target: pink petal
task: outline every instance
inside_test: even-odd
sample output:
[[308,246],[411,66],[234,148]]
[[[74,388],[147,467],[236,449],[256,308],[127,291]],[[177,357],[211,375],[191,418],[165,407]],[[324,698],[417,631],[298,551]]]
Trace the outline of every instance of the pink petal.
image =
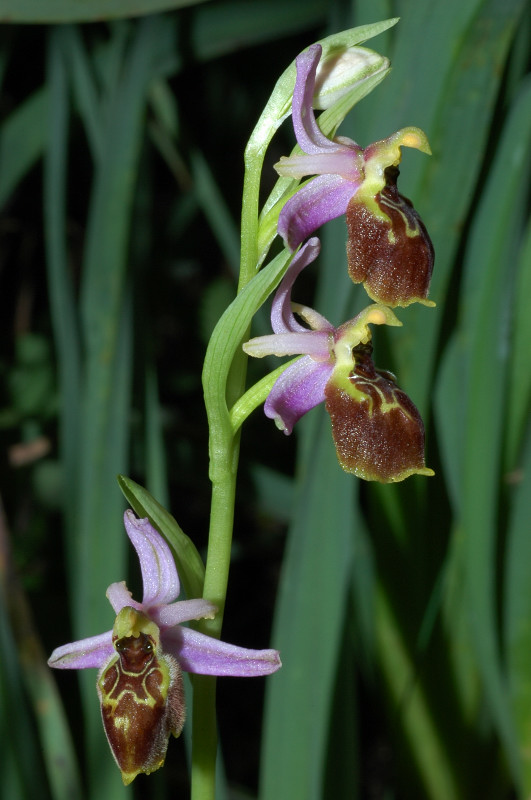
[[312,331],[320,331],[335,332],[334,326],[322,315],[318,312],[310,307],[297,303],[292,302],[291,305],[293,312],[295,313],[307,323]]
[[270,674],[280,669],[281,663],[278,651],[270,649],[262,650],[253,650],[231,645],[197,632],[189,628],[179,627],[162,632],[162,641],[164,649],[175,656],[184,670],[193,673],[209,675],[251,677]]
[[330,356],[330,335],[335,329],[330,325],[330,331],[312,331],[305,329],[299,333],[273,334],[252,339],[243,345],[244,351],[249,355],[260,358],[269,355],[282,356],[286,355],[307,354],[318,360],[328,360]]
[[278,231],[289,249],[295,250],[304,239],[325,223],[346,213],[348,204],[359,187],[360,183],[351,181],[337,175],[319,175],[303,186],[285,204],[280,214],[278,222]]
[[142,605],[149,606],[173,602],[179,594],[180,588],[179,580],[172,554],[168,545],[160,534],[153,528],[148,519],[138,519],[130,509],[124,514],[124,521],[127,533],[138,555],[143,579],[143,598]]
[[353,142],[347,146],[337,146],[337,151],[310,155],[303,155],[297,154],[288,157],[284,156],[273,166],[278,174],[284,177],[302,178],[307,175],[337,174],[350,181],[361,181],[364,173],[364,167],[363,150]]
[[112,630],[99,635],[81,640],[56,648],[48,661],[48,665],[53,668],[64,669],[81,669],[94,667],[99,668],[115,653],[112,643]]
[[143,612],[143,605],[132,599],[132,594],[127,588],[127,587],[124,581],[111,584],[106,591],[106,596],[110,603],[116,615],[125,607],[128,606],[132,607],[139,611]]
[[150,617],[157,625],[161,629],[174,626],[186,621],[207,618],[214,618],[218,610],[216,606],[208,601],[199,598],[190,600],[180,601],[170,605],[165,605],[155,608],[150,608]]
[[333,370],[333,364],[314,361],[310,356],[305,356],[284,371],[275,383],[264,405],[264,413],[270,418],[274,419],[278,427],[282,429],[287,435],[291,433],[294,425],[303,415],[320,403],[324,401],[326,386]]

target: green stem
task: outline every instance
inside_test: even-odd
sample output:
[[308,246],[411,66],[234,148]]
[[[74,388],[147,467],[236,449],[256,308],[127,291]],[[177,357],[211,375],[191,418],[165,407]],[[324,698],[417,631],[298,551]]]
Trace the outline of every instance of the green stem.
[[[217,604],[219,611],[214,620],[205,620],[199,626],[199,630],[211,636],[220,638],[229,572],[237,472],[239,455],[239,432],[228,411],[244,395],[247,369],[247,357],[241,348],[242,332],[231,332],[218,351],[223,363],[220,373],[220,362],[208,357],[217,351],[216,330],[213,334],[205,360],[203,379],[209,427],[210,473],[212,484],[212,494],[209,539],[203,597]],[[256,274],[265,255],[259,260],[258,246],[259,232],[259,193],[262,168],[266,150],[276,130],[289,110],[296,68],[292,64],[279,80],[255,128],[245,151],[245,172],[242,203],[240,268],[238,294],[242,292]],[[194,693],[191,800],[215,800],[215,769],[217,746],[215,706],[215,678],[194,679]],[[249,329],[243,334],[248,339]]]
[[[210,440],[210,473],[212,484],[211,514],[203,596],[218,605],[218,613],[214,620],[204,620],[198,625],[200,632],[220,639],[229,574],[239,449],[239,434],[234,434],[227,406],[227,397],[231,403],[243,394],[246,380],[247,358],[241,348],[237,348],[232,364],[227,370],[225,386],[226,392],[225,402],[209,403],[208,392],[204,392],[209,418]],[[194,680],[191,786],[191,800],[215,800],[217,738],[215,705],[216,693],[216,677],[197,676]],[[238,293],[244,288],[256,272],[258,224],[258,195],[263,154],[254,158],[247,152],[242,209],[242,245]]]

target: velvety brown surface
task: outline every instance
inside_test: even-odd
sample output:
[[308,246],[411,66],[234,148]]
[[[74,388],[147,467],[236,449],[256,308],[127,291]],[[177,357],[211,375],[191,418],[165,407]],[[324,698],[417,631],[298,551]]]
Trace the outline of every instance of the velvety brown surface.
[[376,370],[372,362],[370,345],[361,345],[354,350],[356,361],[355,371],[348,379],[364,396],[359,402],[345,389],[331,380],[326,388],[326,407],[331,418],[333,434],[339,461],[345,470],[365,479],[386,482],[394,482],[402,480],[413,473],[425,470],[424,444],[424,427],[418,411],[410,399],[396,384],[389,373]]
[[181,672],[176,662],[168,656],[157,656],[150,637],[142,633],[137,637],[125,637],[117,642],[118,658],[103,671],[99,680],[102,717],[106,734],[114,756],[123,774],[124,783],[128,783],[140,772],[155,771],[164,761],[170,732],[178,736],[184,723],[185,714]]
[[[413,302],[427,299],[434,260],[433,246],[424,225],[410,201],[398,193],[397,185],[398,169],[391,166],[385,172],[387,184],[375,199],[382,212],[390,219],[390,223],[375,216],[359,195],[354,196],[347,209],[346,218],[348,234],[347,251],[349,274],[355,283],[363,282],[368,293],[372,298],[389,306],[406,306]],[[389,235],[392,231],[391,241]]]

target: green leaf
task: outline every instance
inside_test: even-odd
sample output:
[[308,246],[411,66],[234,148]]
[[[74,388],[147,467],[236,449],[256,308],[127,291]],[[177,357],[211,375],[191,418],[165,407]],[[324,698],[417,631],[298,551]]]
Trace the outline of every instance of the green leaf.
[[46,127],[43,123],[47,116],[49,108],[49,93],[44,87],[33,93],[30,97],[18,106],[4,121],[0,127],[0,163],[2,167],[0,171],[0,207],[4,205],[22,179],[43,154],[46,141]]
[[439,444],[445,477],[454,513],[459,514],[460,506],[462,479],[462,444],[465,433],[465,412],[462,400],[466,377],[465,348],[462,335],[455,334],[449,340],[439,366],[434,402]]
[[101,106],[99,101],[93,67],[90,61],[79,27],[66,25],[61,28],[59,41],[65,64],[68,65],[75,103],[83,121],[93,160],[97,161],[104,149],[104,131],[101,116]]
[[509,712],[507,693],[502,674],[496,631],[496,538],[502,450],[506,412],[506,386],[508,373],[507,318],[510,309],[511,287],[508,278],[508,264],[514,263],[514,247],[522,221],[515,209],[521,208],[527,197],[527,187],[521,178],[528,168],[531,155],[531,79],[527,79],[513,104],[475,218],[466,259],[461,306],[462,327],[465,344],[467,379],[464,387],[465,423],[462,453],[461,505],[467,578],[467,603],[471,630],[492,713],[505,746],[515,780],[519,775],[519,757]]
[[309,800],[321,800],[326,767],[328,728],[333,701],[337,664],[347,603],[352,553],[352,495],[357,483],[340,470],[331,437],[329,420],[322,409],[306,420],[305,450],[300,460],[299,484],[283,566],[273,636],[273,646],[280,650],[283,663],[282,669],[267,685],[264,735],[263,739],[261,800],[291,800],[297,796]]
[[281,280],[292,254],[285,249],[247,284],[223,314],[212,335],[205,358],[203,370],[203,382],[206,406],[211,434],[210,441],[210,451],[225,445],[226,438],[232,439],[232,428],[225,396],[227,377],[235,354],[249,328],[253,316]]
[[529,576],[529,566],[531,562],[531,538],[529,534],[529,521],[531,517],[531,437],[528,432],[521,473],[510,488],[512,511],[509,523],[507,545],[507,559],[505,579],[506,592],[505,597],[505,618],[506,634],[505,639],[509,680],[511,708],[518,735],[519,751],[522,763],[523,797],[528,797],[531,790],[531,713],[531,596]]
[[78,0],[74,3],[70,0],[35,0],[0,0],[0,19],[5,23],[55,23],[78,22],[100,22],[104,20],[136,16],[174,9],[188,7],[206,0],[133,0]]
[[514,305],[510,371],[509,380],[507,419],[507,450],[506,459],[507,469],[511,471],[518,468],[522,443],[528,421],[531,404],[531,316],[529,312],[529,299],[531,295],[531,219],[516,259],[516,274],[514,292]]
[[49,38],[47,60],[47,79],[50,93],[47,123],[47,145],[44,157],[43,206],[47,277],[54,341],[58,366],[58,386],[61,402],[59,413],[60,446],[64,481],[65,547],[67,555],[68,573],[71,577],[73,591],[77,579],[75,549],[79,487],[79,411],[81,400],[81,359],[78,315],[69,266],[66,213],[69,110],[66,66],[62,56],[61,34],[55,30]]
[[258,508],[264,516],[280,521],[288,521],[293,507],[294,491],[294,483],[293,479],[277,471],[256,463],[252,468],[251,473],[256,489]]
[[423,786],[422,795],[434,800],[465,798],[465,787],[459,784],[457,764],[451,762],[445,747],[444,729],[438,726],[427,694],[421,682],[416,679],[417,666],[397,619],[396,608],[381,585],[376,596],[376,618],[377,645],[382,674],[389,692],[393,710],[399,716],[404,738],[409,744]]
[[[24,690],[14,632],[8,614],[6,577],[3,566],[0,575],[2,593],[0,597],[0,645],[3,655],[0,661],[0,731],[3,745],[2,768],[11,784],[18,787],[18,793],[14,796],[22,798],[31,798],[34,789],[37,800],[42,800],[46,796],[43,785],[44,779],[39,753],[39,745],[32,722],[29,705]],[[34,776],[38,776],[37,785],[32,787]],[[6,791],[3,777],[2,781],[3,791]]]
[[119,485],[127,501],[138,516],[142,518],[148,517],[150,521],[159,532],[165,537],[172,548],[176,561],[178,573],[183,585],[186,595],[190,599],[202,596],[204,576],[204,566],[201,558],[193,542],[182,530],[172,515],[144,488],[131,479],[119,474],[118,479]]

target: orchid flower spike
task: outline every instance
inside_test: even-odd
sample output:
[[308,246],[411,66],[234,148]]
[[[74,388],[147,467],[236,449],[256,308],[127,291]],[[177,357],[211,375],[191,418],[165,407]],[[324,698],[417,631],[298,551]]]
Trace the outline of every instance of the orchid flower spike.
[[[320,249],[319,239],[311,238],[294,257],[273,301],[271,315],[273,334],[252,339],[243,345],[244,352],[255,357],[303,354],[301,358],[285,370],[276,381],[264,404],[264,411],[286,434],[290,434],[296,422],[311,409],[323,401],[331,418],[333,435],[339,462],[343,469],[365,479],[385,483],[401,481],[412,474],[434,475],[425,465],[424,450],[424,427],[418,411],[410,399],[398,387],[391,373],[378,370],[373,366],[370,324],[402,325],[386,305],[373,304],[349,321],[337,328],[313,309],[291,302],[292,287],[301,270],[316,258]],[[293,312],[306,324],[300,324]]]
[[363,148],[349,138],[340,136],[331,141],[319,129],[313,111],[316,72],[322,51],[321,45],[314,44],[296,58],[297,74],[292,103],[292,119],[297,142],[304,153],[282,158],[274,167],[280,175],[299,179],[310,174],[316,176],[306,183],[286,202],[279,216],[278,231],[288,248],[294,251],[312,233],[325,222],[345,214],[348,232],[347,251],[349,274],[354,283],[363,283],[371,299],[391,307],[408,305],[415,302],[433,305],[427,298],[434,260],[433,247],[425,227],[410,201],[400,195],[397,188],[398,166],[401,160],[401,147],[406,146],[431,154],[426,136],[419,128],[407,127],[382,140]]
[[117,616],[112,631],[55,648],[48,662],[50,668],[69,669],[98,668],[97,690],[100,699],[103,724],[114,757],[121,771],[124,784],[128,784],[140,773],[151,773],[163,765],[170,735],[179,736],[185,721],[185,710],[182,671],[210,675],[250,677],[271,674],[281,667],[278,651],[272,650],[250,650],[219,641],[181,625],[187,621],[214,617],[217,611],[213,604],[201,598],[174,602],[180,593],[179,578],[169,546],[147,519],[137,519],[132,510],[127,510],[124,519],[126,530],[139,558],[143,582],[143,601],[134,601],[124,582],[114,583],[107,589],[107,596]]

